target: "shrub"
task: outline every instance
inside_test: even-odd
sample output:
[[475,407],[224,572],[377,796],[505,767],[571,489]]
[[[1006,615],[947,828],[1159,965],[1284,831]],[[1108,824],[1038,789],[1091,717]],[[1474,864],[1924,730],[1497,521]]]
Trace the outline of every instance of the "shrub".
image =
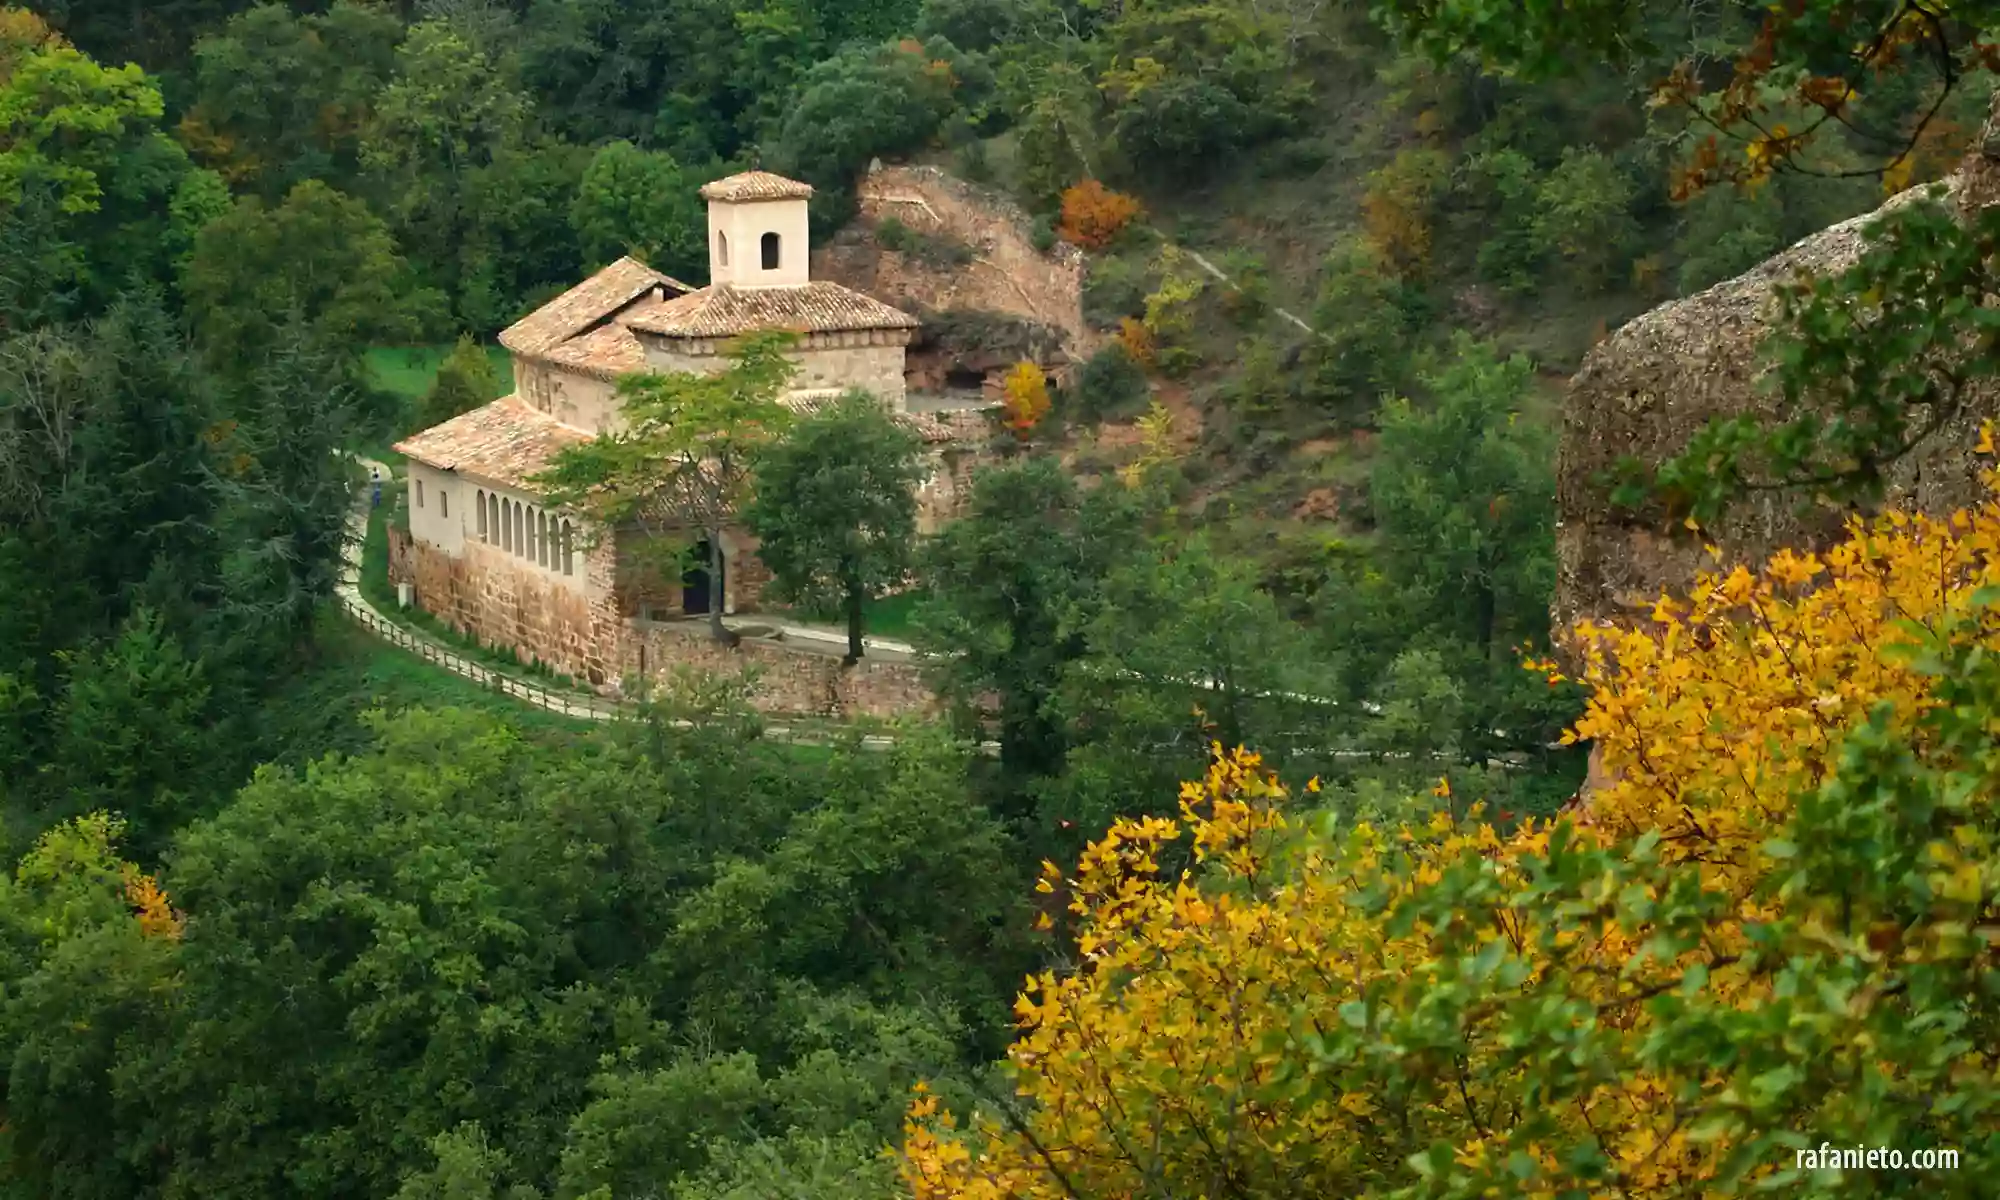
[[1257,112],[1227,89],[1197,78],[1172,79],[1142,90],[1119,109],[1113,121],[1112,134],[1122,153],[1134,162],[1148,164],[1156,174],[1174,178],[1195,178],[1212,170],[1220,162],[1256,139],[1261,126]]
[[1058,232],[1063,239],[1086,250],[1098,250],[1110,245],[1142,211],[1136,198],[1109,189],[1095,179],[1088,179],[1062,192]]
[[971,246],[957,239],[913,230],[895,217],[887,217],[877,225],[875,232],[877,242],[886,249],[899,253],[932,267],[941,269],[968,265],[977,257]]
[[430,428],[481,406],[498,397],[501,389],[497,374],[485,350],[469,335],[462,335],[449,355],[444,359],[430,388],[417,405],[418,428]]
[[1383,393],[1397,386],[1407,372],[1410,357],[1409,326],[1403,308],[1403,291],[1372,247],[1356,238],[1338,243],[1327,257],[1312,322],[1319,332],[1309,348],[1312,393],[1323,405],[1356,409],[1373,406]]
[[1399,275],[1408,279],[1422,276],[1430,262],[1433,206],[1446,180],[1447,159],[1439,150],[1401,150],[1391,163],[1370,173],[1362,205],[1364,226],[1379,255]]
[[1617,269],[1639,229],[1630,212],[1636,192],[1630,179],[1610,158],[1592,150],[1565,149],[1561,162],[1539,186],[1533,228],[1544,252],[1560,256],[1584,285],[1599,286]]
[[1147,370],[1155,365],[1155,343],[1152,333],[1142,321],[1131,317],[1121,319],[1115,341],[1135,363]]
[[1134,414],[1142,409],[1149,394],[1149,388],[1143,368],[1122,341],[1113,341],[1092,355],[1079,369],[1072,389],[1075,418],[1088,422],[1117,419]]
[[1146,296],[1155,284],[1147,263],[1127,257],[1101,256],[1090,258],[1083,287],[1083,305],[1085,318],[1098,328],[1115,328],[1122,318],[1142,316]]
[[1146,297],[1143,324],[1149,336],[1153,363],[1168,374],[1179,375],[1199,364],[1200,356],[1192,344],[1197,303],[1205,292],[1208,280],[1177,247],[1170,246],[1160,256],[1160,285]]

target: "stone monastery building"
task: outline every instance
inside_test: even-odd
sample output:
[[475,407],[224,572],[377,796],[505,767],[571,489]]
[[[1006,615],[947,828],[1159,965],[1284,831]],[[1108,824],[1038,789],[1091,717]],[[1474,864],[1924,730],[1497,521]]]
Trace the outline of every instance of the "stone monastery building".
[[[722,580],[697,567],[669,587],[621,564],[620,533],[587,549],[570,515],[546,509],[526,481],[549,465],[557,450],[621,428],[616,379],[640,371],[707,373],[724,369],[730,339],[759,330],[786,329],[801,335],[793,355],[799,369],[785,402],[802,411],[854,387],[874,393],[922,436],[934,456],[933,481],[923,498],[927,526],[949,509],[960,462],[984,420],[980,414],[913,411],[905,383],[905,356],[919,324],[913,316],[839,284],[809,279],[808,185],[753,170],[707,184],[710,286],[695,289],[628,257],[613,263],[505,330],[498,340],[512,355],[516,392],[414,435],[394,447],[408,458],[409,539],[392,549],[394,575],[413,584],[418,605],[484,641],[596,685],[612,685],[631,670],[664,666],[656,627],[721,605],[725,612],[754,612],[766,575],[747,531],[731,530],[724,535]],[[656,648],[652,665],[636,650],[651,638]],[[708,560],[704,541],[694,559]]]

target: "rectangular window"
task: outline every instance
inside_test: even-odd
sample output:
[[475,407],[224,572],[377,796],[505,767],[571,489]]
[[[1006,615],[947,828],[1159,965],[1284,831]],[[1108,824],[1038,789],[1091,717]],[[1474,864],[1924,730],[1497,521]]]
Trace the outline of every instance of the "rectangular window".
[[415,497],[417,506],[420,508],[424,506],[424,498],[423,483],[420,479],[415,481]]
[[441,517],[449,518],[448,494],[441,489],[439,495]]

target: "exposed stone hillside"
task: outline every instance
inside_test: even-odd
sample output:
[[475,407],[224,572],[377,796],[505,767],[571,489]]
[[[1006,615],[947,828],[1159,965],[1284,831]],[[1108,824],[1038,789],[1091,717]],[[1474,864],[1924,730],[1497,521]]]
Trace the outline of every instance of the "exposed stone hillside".
[[[1030,217],[1011,201],[928,166],[876,166],[859,182],[859,218],[814,252],[813,273],[919,314],[957,314],[952,322],[927,321],[927,341],[913,348],[912,370],[987,375],[1026,356],[1054,367],[1083,359],[1092,347],[1093,334],[1083,317],[1084,257],[1076,248],[1059,243],[1046,253],[1035,248]],[[916,244],[893,249],[878,235],[883,223],[893,218]],[[948,346],[937,346],[931,326],[965,334]]]
[[[1775,410],[1776,396],[1755,384],[1765,369],[1760,347],[1774,313],[1773,288],[1800,272],[1835,273],[1854,263],[1863,247],[1862,228],[1874,217],[1916,197],[1915,188],[1889,200],[1881,209],[1817,233],[1742,276],[1651,311],[1630,322],[1591,351],[1568,387],[1559,462],[1558,582],[1553,614],[1559,637],[1584,620],[1620,621],[1662,593],[1683,589],[1708,562],[1697,541],[1687,534],[1640,526],[1611,508],[1606,490],[1592,480],[1628,452],[1654,463],[1670,457],[1713,417]],[[2000,412],[2000,388],[1990,385],[1974,393],[1971,416],[1938,432],[1897,465],[1892,474],[1889,502],[1937,514],[1979,498],[1977,464],[1970,453],[1980,417]],[[1773,493],[1742,501],[1710,535],[1724,554],[1724,563],[1755,564],[1780,547],[1819,548],[1840,529],[1840,513],[1799,514],[1796,495]],[[1952,201],[1967,213],[2000,201],[2000,102],[1999,95],[1983,136],[1947,183]]]

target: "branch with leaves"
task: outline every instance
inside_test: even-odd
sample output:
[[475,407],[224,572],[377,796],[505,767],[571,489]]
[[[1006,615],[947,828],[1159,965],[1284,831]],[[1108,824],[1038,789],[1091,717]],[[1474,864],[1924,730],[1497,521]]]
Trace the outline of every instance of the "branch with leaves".
[[[729,349],[727,368],[717,373],[634,373],[618,381],[623,426],[558,453],[549,467],[529,480],[551,507],[575,510],[587,520],[586,543],[614,537],[620,529],[636,529],[645,543],[633,549],[644,557],[646,546],[699,531],[710,544],[710,579],[722,579],[722,533],[748,499],[752,469],[759,454],[788,427],[794,414],[781,401],[796,371],[789,354],[796,336],[778,332],[746,336]],[[710,605],[711,629],[717,641],[733,641],[722,620],[722,603]]]
[[1957,218],[1938,191],[1886,215],[1866,228],[1867,247],[1855,265],[1834,276],[1799,279],[1779,290],[1779,317],[1766,348],[1773,366],[1764,383],[1782,393],[1784,417],[1773,424],[1747,414],[1713,420],[1675,457],[1654,467],[1628,455],[1608,475],[1615,504],[1634,510],[1657,502],[1670,518],[1712,522],[1737,498],[1754,492],[1796,491],[1803,501],[1855,502],[1879,499],[1888,470],[1933,434],[1964,414],[1972,385],[2000,373],[2000,312],[1985,302],[2000,289],[2000,209],[1990,209],[1963,223]]
[[[1672,63],[1651,90],[1652,106],[1684,117],[1691,152],[1673,188],[1677,200],[1716,183],[1757,185],[1779,171],[1830,178],[1881,177],[1891,192],[1906,187],[1949,98],[1977,74],[2000,70],[2000,43],[1989,36],[2000,24],[2000,4],[1990,0],[1793,0],[1745,11],[1745,6],[1656,6],[1633,0],[1578,0],[1558,5],[1517,5],[1501,0],[1375,0],[1376,21],[1440,63],[1471,53],[1493,68],[1532,80],[1561,79],[1592,63],[1628,64],[1643,71]],[[1903,86],[1919,75],[1928,97],[1912,119],[1879,123],[1871,98]],[[1859,163],[1830,146],[1834,132],[1861,153]]]

